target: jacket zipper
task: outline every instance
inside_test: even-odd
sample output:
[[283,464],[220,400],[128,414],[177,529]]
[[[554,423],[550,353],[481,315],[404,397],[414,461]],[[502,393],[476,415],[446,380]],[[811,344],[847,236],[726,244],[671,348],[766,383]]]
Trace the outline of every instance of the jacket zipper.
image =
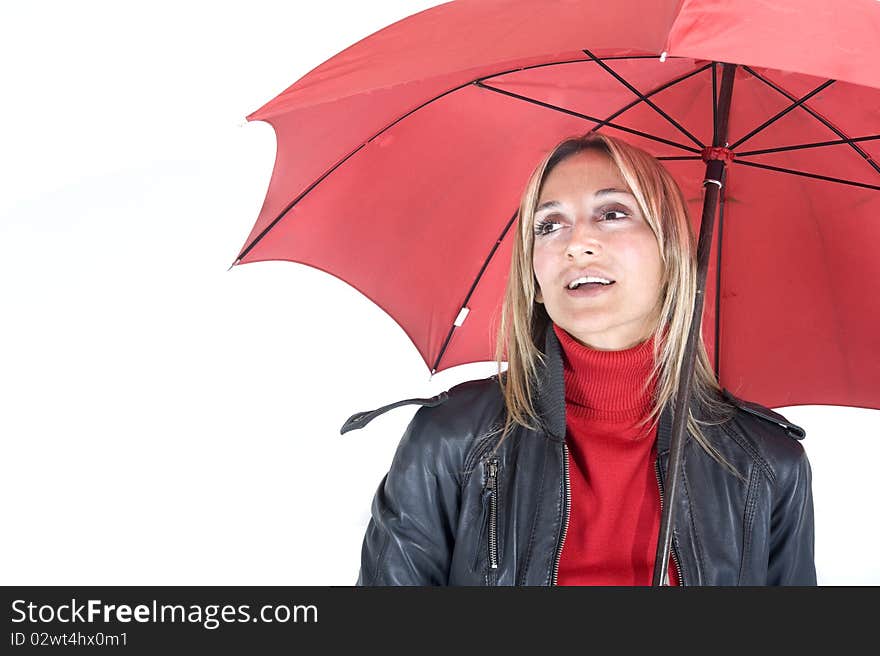
[[498,458],[494,458],[489,461],[487,487],[490,491],[489,504],[488,551],[489,549],[489,564],[491,569],[498,569],[497,538],[497,482]]
[[[684,587],[685,584],[685,579],[676,554],[674,536],[671,545],[671,555],[679,580],[679,584]],[[658,486],[660,498],[661,516],[663,511],[663,505],[664,501],[659,462],[659,455],[655,460],[655,470]],[[664,574],[668,579],[668,571]]]
[[568,453],[567,444],[563,442],[563,458],[564,480],[565,509],[564,513],[562,535],[558,546],[553,568],[551,585],[557,585],[559,565],[566,535],[569,523],[570,508],[571,504],[569,476]]

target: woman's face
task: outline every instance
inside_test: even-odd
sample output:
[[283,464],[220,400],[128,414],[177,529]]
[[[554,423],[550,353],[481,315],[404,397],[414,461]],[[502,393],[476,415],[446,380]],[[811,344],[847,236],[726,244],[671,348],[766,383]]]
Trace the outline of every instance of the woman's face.
[[[629,348],[647,339],[656,325],[662,272],[662,264],[657,240],[622,177],[609,157],[603,153],[589,150],[568,157],[557,165],[546,178],[538,202],[534,225],[533,267],[539,288],[536,299],[543,304],[552,320],[583,344],[599,350],[619,350]],[[611,285],[585,284],[570,290],[568,284],[584,276],[597,276],[612,281]]]

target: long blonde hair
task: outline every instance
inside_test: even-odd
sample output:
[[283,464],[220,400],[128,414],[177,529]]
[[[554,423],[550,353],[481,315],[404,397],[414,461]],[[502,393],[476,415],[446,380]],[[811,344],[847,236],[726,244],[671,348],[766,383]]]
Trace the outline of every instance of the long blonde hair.
[[[616,138],[596,133],[566,139],[559,143],[535,168],[522,194],[510,268],[496,344],[496,359],[506,412],[500,444],[515,424],[534,429],[539,422],[534,403],[538,364],[546,362],[543,352],[545,331],[551,329],[551,320],[543,304],[536,302],[536,280],[533,267],[534,213],[546,177],[565,158],[590,149],[606,154],[617,168],[634,196],[642,213],[657,239],[663,268],[658,322],[654,330],[654,366],[644,388],[656,381],[652,410],[640,426],[654,428],[666,404],[674,404],[691,322],[697,283],[695,238],[682,192],[670,173],[649,153]],[[699,426],[720,424],[727,421],[736,409],[721,397],[721,389],[710,363],[702,336],[699,332],[691,393],[692,407],[688,409],[687,429],[704,450],[734,473],[738,474],[705,436]],[[694,416],[693,406],[703,409],[699,416]],[[502,361],[508,362],[507,372],[502,373]]]

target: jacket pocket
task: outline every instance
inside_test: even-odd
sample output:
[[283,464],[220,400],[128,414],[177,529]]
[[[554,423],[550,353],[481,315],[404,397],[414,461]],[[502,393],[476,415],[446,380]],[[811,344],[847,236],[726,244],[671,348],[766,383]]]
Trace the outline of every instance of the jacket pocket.
[[481,560],[481,554],[486,553],[489,570],[497,570],[499,565],[498,546],[498,458],[490,458],[486,464],[486,478],[481,497],[481,504],[482,508],[479,522],[480,530],[473,566],[476,571]]

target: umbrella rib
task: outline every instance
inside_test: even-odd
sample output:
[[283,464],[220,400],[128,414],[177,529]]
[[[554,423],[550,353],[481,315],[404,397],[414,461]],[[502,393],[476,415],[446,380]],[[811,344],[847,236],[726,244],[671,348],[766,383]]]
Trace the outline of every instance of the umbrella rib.
[[[873,161],[870,155],[863,150],[857,145],[842,131],[825,118],[820,115],[807,105],[802,105],[803,109],[813,117],[848,143],[852,149],[856,151],[877,173],[880,173],[880,165]],[[750,68],[746,66],[745,70],[778,92],[793,101],[794,96],[787,91]],[[834,81],[836,80],[829,80],[829,84]]]
[[748,166],[760,168],[779,172],[826,181],[834,182],[857,187],[880,191],[880,185],[875,185],[837,178],[779,167],[739,159],[735,159],[732,163]]
[[[740,145],[765,129],[799,106],[803,106],[804,102],[835,82],[835,80],[828,80],[818,87],[801,98],[797,100],[794,96],[784,93],[788,98],[794,102],[786,108],[775,115],[728,147],[732,150],[736,149]],[[744,67],[747,71],[749,68]],[[845,135],[838,135],[842,137]]]
[[[497,250],[500,246],[514,222],[518,214],[518,209],[513,214],[493,246],[471,286],[464,300],[461,305],[461,308],[466,308],[469,301],[484,273]],[[453,323],[449,330],[444,342],[436,359],[432,367],[431,374],[436,373],[439,364],[451,340],[451,338],[457,326]]]
[[480,88],[491,91],[533,104],[589,121],[597,123],[603,123],[609,127],[657,141],[690,152],[696,153],[701,152],[696,149],[658,136],[643,132],[617,124],[609,122],[604,122],[600,119],[571,110],[508,91],[496,88],[478,81],[473,83]]
[[741,152],[737,153],[738,157],[798,150],[812,148],[875,140],[880,139],[880,135],[866,136],[820,142],[815,142],[804,144],[765,149]]
[[[646,98],[656,94],[709,68],[711,64],[707,64],[686,74],[672,80],[645,94]],[[596,132],[613,119],[627,111],[631,108],[644,101],[641,97],[624,106],[609,116],[591,129],[590,132]]]
[[244,248],[233,263],[232,266],[238,264],[262,239],[296,204],[329,175],[366,145],[366,142],[361,144],[315,180],[280,212],[277,217],[262,230],[246,248]]
[[[547,62],[509,69],[484,76],[463,84],[455,89],[461,88],[475,82],[481,82],[513,73],[545,67],[569,64],[588,63],[593,63],[588,59],[573,59],[570,60]],[[603,61],[608,60],[628,60],[657,59],[657,55],[643,55],[641,56],[631,56],[611,57],[601,58]]]
[[[434,97],[429,99],[416,107],[405,113],[382,128],[358,146],[319,177],[283,209],[274,220],[267,225],[240,253],[230,267],[237,265],[275,225],[318,184],[356,153],[365,145],[369,143],[401,121],[420,109],[449,94],[486,79],[524,70],[535,68],[573,63],[586,63],[591,61],[586,59],[578,59],[559,62],[548,62],[540,64],[506,70],[476,80],[465,82]],[[614,59],[656,59],[655,55],[608,57],[609,60]],[[692,150],[673,142],[667,142],[671,145],[675,145],[688,150]],[[641,135],[650,138],[654,138],[649,135]]]
[[[615,56],[599,57],[598,59],[602,61],[623,60],[656,59],[654,60],[658,59],[658,55],[629,55]],[[670,56],[669,55],[668,59],[678,59],[682,57]],[[590,61],[588,60],[582,60],[585,61]]]
[[602,61],[598,59],[588,50],[584,48],[583,52],[594,61],[608,73],[622,84],[642,101],[675,127],[697,145],[701,149],[705,146],[702,143],[679,123],[626,80]]

